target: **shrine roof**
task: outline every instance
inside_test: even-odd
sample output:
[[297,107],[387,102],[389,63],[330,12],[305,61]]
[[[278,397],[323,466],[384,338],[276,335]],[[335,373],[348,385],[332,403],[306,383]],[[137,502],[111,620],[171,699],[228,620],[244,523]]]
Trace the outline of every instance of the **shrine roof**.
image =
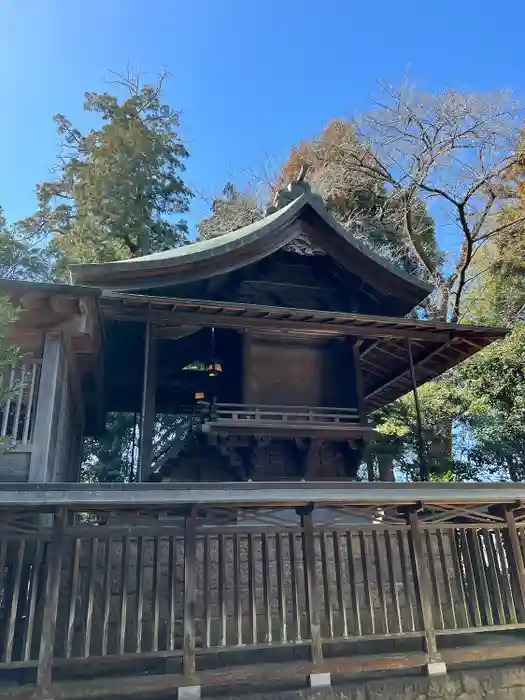
[[413,308],[432,291],[432,287],[368,249],[353,235],[338,223],[325,208],[321,199],[307,190],[292,201],[252,224],[215,238],[132,259],[112,262],[70,265],[71,279],[78,284],[92,284],[108,290],[140,291],[156,287],[171,286],[224,274],[262,259],[282,248],[304,234],[343,267],[358,275],[379,290],[402,300]]

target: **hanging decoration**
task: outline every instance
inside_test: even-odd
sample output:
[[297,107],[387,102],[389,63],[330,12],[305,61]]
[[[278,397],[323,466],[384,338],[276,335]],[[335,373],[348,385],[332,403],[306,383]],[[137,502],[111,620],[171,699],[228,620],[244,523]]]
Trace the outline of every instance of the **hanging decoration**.
[[222,365],[217,360],[215,352],[215,329],[216,328],[212,327],[211,332],[212,348],[211,357],[211,361],[207,368],[208,376],[211,377],[215,377],[222,373]]

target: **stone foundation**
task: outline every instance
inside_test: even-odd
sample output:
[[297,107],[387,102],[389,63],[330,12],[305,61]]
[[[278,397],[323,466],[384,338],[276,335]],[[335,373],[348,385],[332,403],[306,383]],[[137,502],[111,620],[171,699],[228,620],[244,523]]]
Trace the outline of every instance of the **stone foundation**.
[[[271,693],[267,694],[249,693],[250,700],[409,700],[425,700],[429,699],[456,700],[525,700],[525,667],[506,667],[453,673],[439,679],[431,679],[418,677],[410,678],[392,678],[383,680],[329,688],[321,690],[308,690]],[[227,700],[246,700],[246,696],[227,696]]]

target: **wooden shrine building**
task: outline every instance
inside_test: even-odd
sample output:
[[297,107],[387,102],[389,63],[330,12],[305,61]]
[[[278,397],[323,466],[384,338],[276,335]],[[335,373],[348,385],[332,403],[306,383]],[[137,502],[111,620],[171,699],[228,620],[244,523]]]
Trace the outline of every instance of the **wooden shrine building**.
[[[44,407],[39,414],[38,386],[30,380],[3,412],[2,435],[11,438],[18,455],[5,456],[1,480],[54,481],[77,480],[81,437],[102,430],[107,411],[129,411],[141,416],[140,479],[167,478],[177,481],[223,481],[288,479],[355,478],[362,444],[373,434],[367,417],[374,411],[458,363],[503,334],[502,330],[418,321],[406,317],[431,291],[430,287],[366,249],[328,214],[320,199],[305,190],[305,185],[294,184],[279,194],[276,209],[256,223],[215,239],[126,261],[71,266],[72,286],[3,282],[1,289],[23,307],[15,338],[41,364],[45,386]],[[177,438],[172,446],[159,444],[154,433],[156,415],[192,415],[192,434],[183,446]],[[38,367],[25,363],[26,380]]]
[[[471,661],[473,645],[458,650],[451,639],[483,631],[520,631],[525,625],[525,573],[520,486],[356,483],[364,444],[372,437],[371,414],[505,335],[505,330],[422,321],[412,313],[433,289],[370,251],[337,223],[302,182],[282,189],[264,219],[212,240],[124,261],[71,266],[71,284],[41,284],[2,280],[0,290],[21,309],[11,337],[25,352],[23,361],[4,374],[2,382],[12,390],[0,408],[0,684],[4,672],[50,696],[81,697],[88,685],[73,678],[103,676],[105,668],[129,662],[149,673],[127,683],[129,694],[178,687],[180,697],[199,697],[200,685],[257,681],[260,658],[269,662],[263,677],[286,675],[310,674],[313,683],[330,682],[330,676],[372,669],[425,667],[429,673],[445,672],[448,659]],[[78,484],[83,439],[103,432],[107,415],[116,411],[137,416],[137,484]],[[123,691],[121,678],[93,684],[97,697]],[[525,642],[498,645],[500,657],[525,656]],[[373,662],[360,647],[381,640],[383,652]],[[164,440],[159,425],[171,419],[176,429]],[[386,648],[394,639],[404,644],[402,658]],[[209,658],[223,651],[216,676]],[[477,651],[477,658],[496,658],[491,652]],[[228,653],[242,653],[239,667]]]

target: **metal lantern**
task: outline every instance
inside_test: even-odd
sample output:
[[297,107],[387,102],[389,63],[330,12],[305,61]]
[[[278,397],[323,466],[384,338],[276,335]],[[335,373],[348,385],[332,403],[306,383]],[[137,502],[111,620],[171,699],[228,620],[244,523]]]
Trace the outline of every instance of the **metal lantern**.
[[221,364],[217,360],[215,354],[215,329],[216,328],[212,327],[211,332],[212,336],[211,361],[207,367],[208,377],[215,377],[222,373],[223,369]]
[[222,365],[215,361],[209,365],[207,369],[208,375],[210,377],[215,377],[222,373]]

